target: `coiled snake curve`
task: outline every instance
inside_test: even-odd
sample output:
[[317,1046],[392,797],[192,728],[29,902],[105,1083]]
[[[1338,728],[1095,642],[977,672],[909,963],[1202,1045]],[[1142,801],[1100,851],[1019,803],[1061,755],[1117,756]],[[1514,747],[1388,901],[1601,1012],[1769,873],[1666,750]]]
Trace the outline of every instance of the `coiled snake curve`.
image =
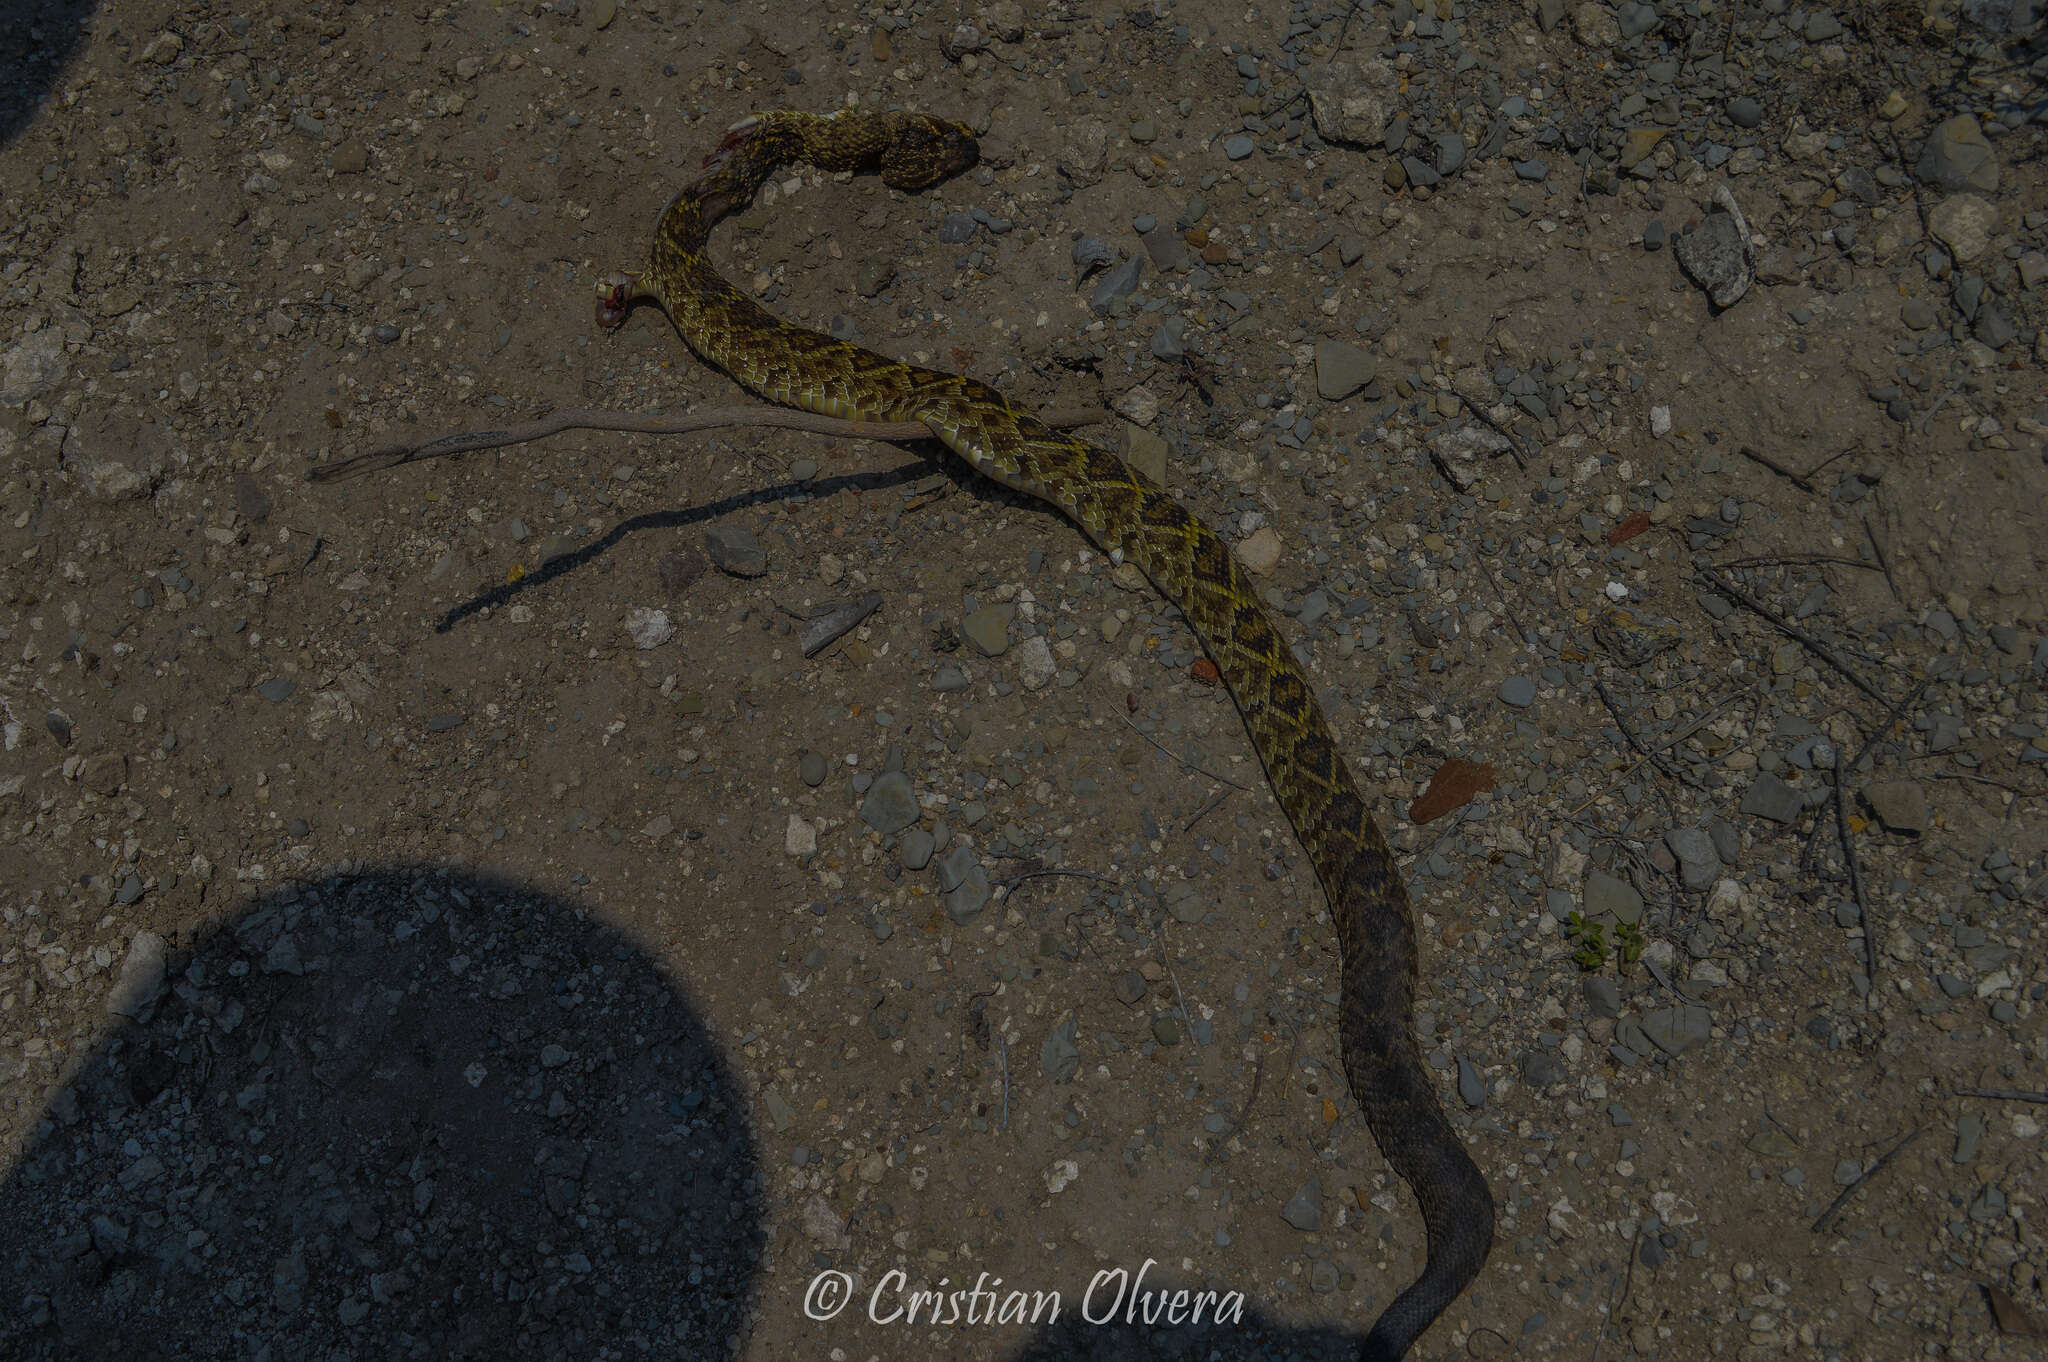
[[781,321],[720,278],[702,254],[708,232],[722,217],[749,204],[763,179],[783,164],[802,163],[827,171],[877,171],[892,189],[917,191],[976,164],[979,148],[966,127],[922,114],[846,110],[827,116],[774,111],[739,122],[706,161],[707,171],[666,206],[645,271],[609,281],[599,289],[598,321],[616,327],[636,300],[658,301],[693,351],[765,399],[842,419],[920,423],[981,473],[1057,506],[1115,561],[1133,563],[1183,612],[1225,681],[1263,763],[1277,801],[1296,831],[1331,902],[1342,962],[1341,1045],[1349,1085],[1385,1158],[1415,1192],[1427,1227],[1427,1266],[1375,1321],[1360,1355],[1375,1362],[1397,1360],[1477,1275],[1491,1248],[1495,1211],[1489,1187],[1441,1109],[1411,1027],[1417,944],[1411,910],[1395,861],[1371,816],[1305,677],[1225,542],[1157,485],[1110,453],[1050,429],[990,387],[969,377],[912,366]]

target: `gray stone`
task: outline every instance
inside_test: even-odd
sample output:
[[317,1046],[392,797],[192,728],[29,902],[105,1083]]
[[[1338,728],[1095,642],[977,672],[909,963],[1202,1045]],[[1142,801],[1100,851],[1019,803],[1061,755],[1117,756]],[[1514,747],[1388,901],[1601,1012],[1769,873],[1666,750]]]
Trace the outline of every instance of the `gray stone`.
[[1186,321],[1184,317],[1173,317],[1163,324],[1154,332],[1150,345],[1151,352],[1156,358],[1170,362],[1179,360],[1185,356],[1184,336]]
[[1621,1012],[1618,983],[1612,978],[1596,975],[1585,979],[1582,985],[1582,992],[1593,1016],[1610,1019],[1620,1018]]
[[1697,891],[1711,887],[1718,879],[1721,867],[1719,856],[1711,837],[1705,830],[1697,828],[1675,828],[1667,831],[1664,837],[1666,846],[1678,860],[1682,881],[1687,888]]
[[1641,923],[1644,904],[1640,893],[1631,883],[1602,871],[1593,870],[1588,875],[1584,891],[1585,915],[1589,918],[1599,918],[1632,925]]
[[1468,1107],[1477,1108],[1486,1100],[1490,1092],[1490,1086],[1468,1058],[1460,1055],[1457,1060],[1458,1088],[1461,1099]]
[[1028,692],[1042,690],[1054,680],[1059,671],[1047,640],[1043,635],[1034,635],[1025,639],[1016,650],[1019,681]]
[[1774,774],[1766,772],[1759,775],[1746,791],[1739,807],[1742,813],[1762,818],[1780,824],[1790,824],[1796,820],[1805,807],[1803,795]]
[[1636,3],[1622,5],[1618,17],[1619,31],[1624,40],[1644,35],[1654,30],[1661,20],[1655,5]]
[[1309,78],[1310,112],[1319,135],[1328,141],[1360,146],[1377,145],[1382,141],[1391,112],[1400,102],[1403,79],[1388,61],[1375,57],[1359,61],[1333,61]]
[[1997,221],[1998,209],[1994,203],[1972,194],[1953,194],[1928,211],[1928,227],[1931,234],[1947,246],[1956,264],[1967,264],[1983,256],[1990,246]]
[[1641,1024],[1643,1034],[1658,1048],[1675,1057],[1699,1046],[1709,1039],[1711,1031],[1711,1011],[1703,1005],[1688,1004],[1650,1012],[1643,1017]]
[[829,763],[823,755],[814,751],[806,751],[799,757],[799,775],[806,785],[813,788],[821,785],[826,778],[829,770]]
[[991,897],[991,890],[987,874],[974,855],[972,847],[962,845],[954,848],[938,862],[939,883],[948,915],[953,922],[964,925],[978,915]]
[[1919,784],[1909,779],[1873,783],[1865,787],[1863,795],[1880,822],[1890,831],[1914,835],[1924,834],[1928,826],[1928,810],[1925,792]]
[[1169,226],[1157,225],[1143,232],[1141,240],[1155,268],[1163,274],[1172,273],[1181,269],[1187,262],[1188,250],[1182,238]]
[[1248,158],[1256,148],[1255,141],[1247,136],[1239,134],[1224,139],[1223,148],[1228,160],[1239,161]]
[[1738,127],[1746,130],[1756,128],[1762,120],[1763,110],[1761,103],[1753,97],[1744,95],[1731,100],[1728,106],[1728,117]]
[[1535,682],[1526,676],[1516,675],[1504,679],[1498,687],[1497,695],[1502,703],[1515,708],[1528,708],[1536,698],[1537,688]]
[[758,539],[751,531],[736,525],[715,525],[705,530],[704,541],[707,555],[719,569],[731,575],[744,578],[759,577],[767,572],[766,554]]
[[913,871],[923,870],[930,863],[935,851],[936,842],[932,834],[922,828],[912,828],[904,834],[899,847],[901,861],[905,869]]
[[1696,229],[1677,238],[1673,249],[1684,272],[1706,293],[1716,308],[1729,308],[1745,294],[1753,278],[1753,249],[1746,226],[1737,214],[1725,211],[1710,211]]
[[940,665],[936,670],[931,681],[932,690],[942,693],[962,692],[972,683],[965,670],[955,663],[948,662]]
[[1982,1115],[1975,1113],[1967,1113],[1958,1118],[1956,1140],[1952,1161],[1957,1164],[1968,1164],[1975,1160],[1985,1127]]
[[164,480],[171,463],[169,435],[163,426],[116,411],[88,414],[64,432],[61,448],[62,466],[87,495],[106,502],[152,495]]
[[1282,1218],[1293,1227],[1304,1232],[1314,1232],[1320,1229],[1322,1221],[1322,1209],[1321,1204],[1322,1190],[1319,1178],[1311,1178],[1286,1202],[1281,1211]]
[[1098,315],[1107,315],[1117,299],[1126,297],[1135,291],[1142,274],[1145,256],[1133,255],[1111,270],[1097,283],[1090,296],[1090,307]]
[[263,698],[273,703],[280,703],[290,698],[298,687],[298,681],[288,678],[273,678],[258,685],[256,689]]
[[1041,1069],[1044,1075],[1053,1082],[1070,1081],[1078,1070],[1080,1058],[1077,1040],[1078,1029],[1076,1016],[1070,1011],[1056,1024],[1041,1047]]
[[1924,331],[1936,322],[1936,314],[1932,306],[1923,299],[1910,298],[1901,305],[1900,316],[1902,322],[1910,329],[1916,331]]
[[964,617],[961,623],[961,636],[983,656],[994,657],[1002,655],[1009,649],[1008,621],[1005,613],[997,606],[987,606],[976,610]]
[[55,329],[46,328],[30,335],[9,349],[0,358],[0,404],[19,405],[46,394],[64,378],[69,368],[62,334]]
[[153,932],[141,931],[133,938],[109,1000],[110,1011],[130,1019],[139,1018],[160,993],[166,974],[167,944],[164,938]]
[[1914,174],[1921,182],[1952,191],[1973,191],[1984,194],[1996,193],[1999,181],[1999,168],[1995,153],[1976,118],[1969,114],[1959,114],[1938,125],[1929,137],[1914,168]]
[[1562,1066],[1551,1052],[1539,1047],[1525,1052],[1521,1058],[1520,1067],[1524,1083],[1532,1089],[1546,1088],[1564,1080],[1565,1076]]
[[888,771],[878,776],[869,788],[860,810],[861,820],[880,834],[888,835],[909,827],[919,819],[920,811],[913,784],[908,775],[900,771]]
[[1838,37],[1843,33],[1843,26],[1835,16],[1823,10],[1809,12],[1804,32],[1807,41],[1814,43],[1826,42]]
[[1377,371],[1376,359],[1360,348],[1338,340],[1318,340],[1314,352],[1318,395],[1325,400],[1340,400],[1360,390],[1375,379]]

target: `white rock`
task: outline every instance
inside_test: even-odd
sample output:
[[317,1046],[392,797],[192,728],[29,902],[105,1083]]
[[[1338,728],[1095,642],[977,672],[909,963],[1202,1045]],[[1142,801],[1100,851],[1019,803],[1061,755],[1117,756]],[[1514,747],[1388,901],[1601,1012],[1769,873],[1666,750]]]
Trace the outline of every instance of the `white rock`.
[[1020,683],[1028,690],[1036,691],[1044,688],[1054,680],[1057,670],[1048,642],[1043,636],[1035,635],[1025,639],[1013,652],[1018,662]]
[[793,814],[789,816],[785,837],[785,850],[790,855],[803,856],[815,853],[818,846],[817,829],[801,816]]
[[635,647],[644,650],[656,648],[669,641],[675,634],[675,627],[664,610],[645,607],[632,607],[625,616],[625,628]]

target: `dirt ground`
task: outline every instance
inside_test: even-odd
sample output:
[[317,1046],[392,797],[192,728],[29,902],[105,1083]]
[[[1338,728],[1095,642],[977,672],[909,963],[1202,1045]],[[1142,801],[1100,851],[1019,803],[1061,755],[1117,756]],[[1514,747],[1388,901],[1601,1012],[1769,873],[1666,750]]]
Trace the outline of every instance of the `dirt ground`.
[[[976,478],[939,450],[739,426],[689,437],[586,430],[316,485],[307,470],[386,446],[577,407],[672,412],[753,402],[644,308],[611,336],[592,326],[593,286],[643,259],[657,213],[734,121],[754,110],[900,103],[964,120],[984,136],[980,166],[919,196],[792,169],[713,241],[726,276],[781,315],[911,361],[973,372],[1033,408],[1114,408],[1088,435],[1144,463],[1240,548],[1307,668],[1405,866],[1423,945],[1417,1031],[1502,1213],[1490,1266],[1416,1350],[1426,1358],[2042,1357],[2048,1311],[2043,1189],[2048,987],[2048,199],[2041,49],[2005,6],[1598,5],[975,7],[599,0],[289,6],[29,3],[6,37],[0,232],[0,1352],[22,1357],[1344,1358],[1421,1260],[1420,1220],[1344,1089],[1328,906],[1185,622],[1051,510]],[[1745,217],[1750,290],[1722,309],[1675,262],[1725,184]],[[1921,151],[1958,114],[1991,124],[1995,182],[1941,185]]]

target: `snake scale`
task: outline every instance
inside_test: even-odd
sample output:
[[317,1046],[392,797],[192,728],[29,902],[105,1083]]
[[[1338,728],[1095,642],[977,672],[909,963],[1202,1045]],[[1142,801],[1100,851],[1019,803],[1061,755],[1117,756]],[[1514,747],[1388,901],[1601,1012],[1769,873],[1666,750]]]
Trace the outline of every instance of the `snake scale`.
[[843,419],[920,423],[982,474],[1057,506],[1115,561],[1133,563],[1179,608],[1201,640],[1240,711],[1280,806],[1295,829],[1332,905],[1342,962],[1341,1045],[1348,1082],[1386,1159],[1417,1194],[1427,1229],[1425,1270],[1375,1321],[1360,1355],[1378,1362],[1399,1358],[1476,1276],[1491,1249],[1495,1213],[1490,1189],[1441,1109],[1411,1027],[1417,944],[1411,909],[1395,861],[1363,801],[1305,676],[1255,597],[1252,585],[1223,540],[1157,485],[1109,452],[1053,431],[995,390],[969,377],[912,366],[779,320],[722,279],[702,254],[709,232],[722,217],[747,205],[766,176],[785,164],[806,164],[825,171],[877,171],[892,189],[917,191],[974,165],[980,153],[970,129],[916,113],[844,111],[828,115],[772,111],[736,123],[697,178],[662,213],[647,269],[608,281],[599,288],[598,321],[612,328],[638,300],[658,301],[694,352],[767,400]]

